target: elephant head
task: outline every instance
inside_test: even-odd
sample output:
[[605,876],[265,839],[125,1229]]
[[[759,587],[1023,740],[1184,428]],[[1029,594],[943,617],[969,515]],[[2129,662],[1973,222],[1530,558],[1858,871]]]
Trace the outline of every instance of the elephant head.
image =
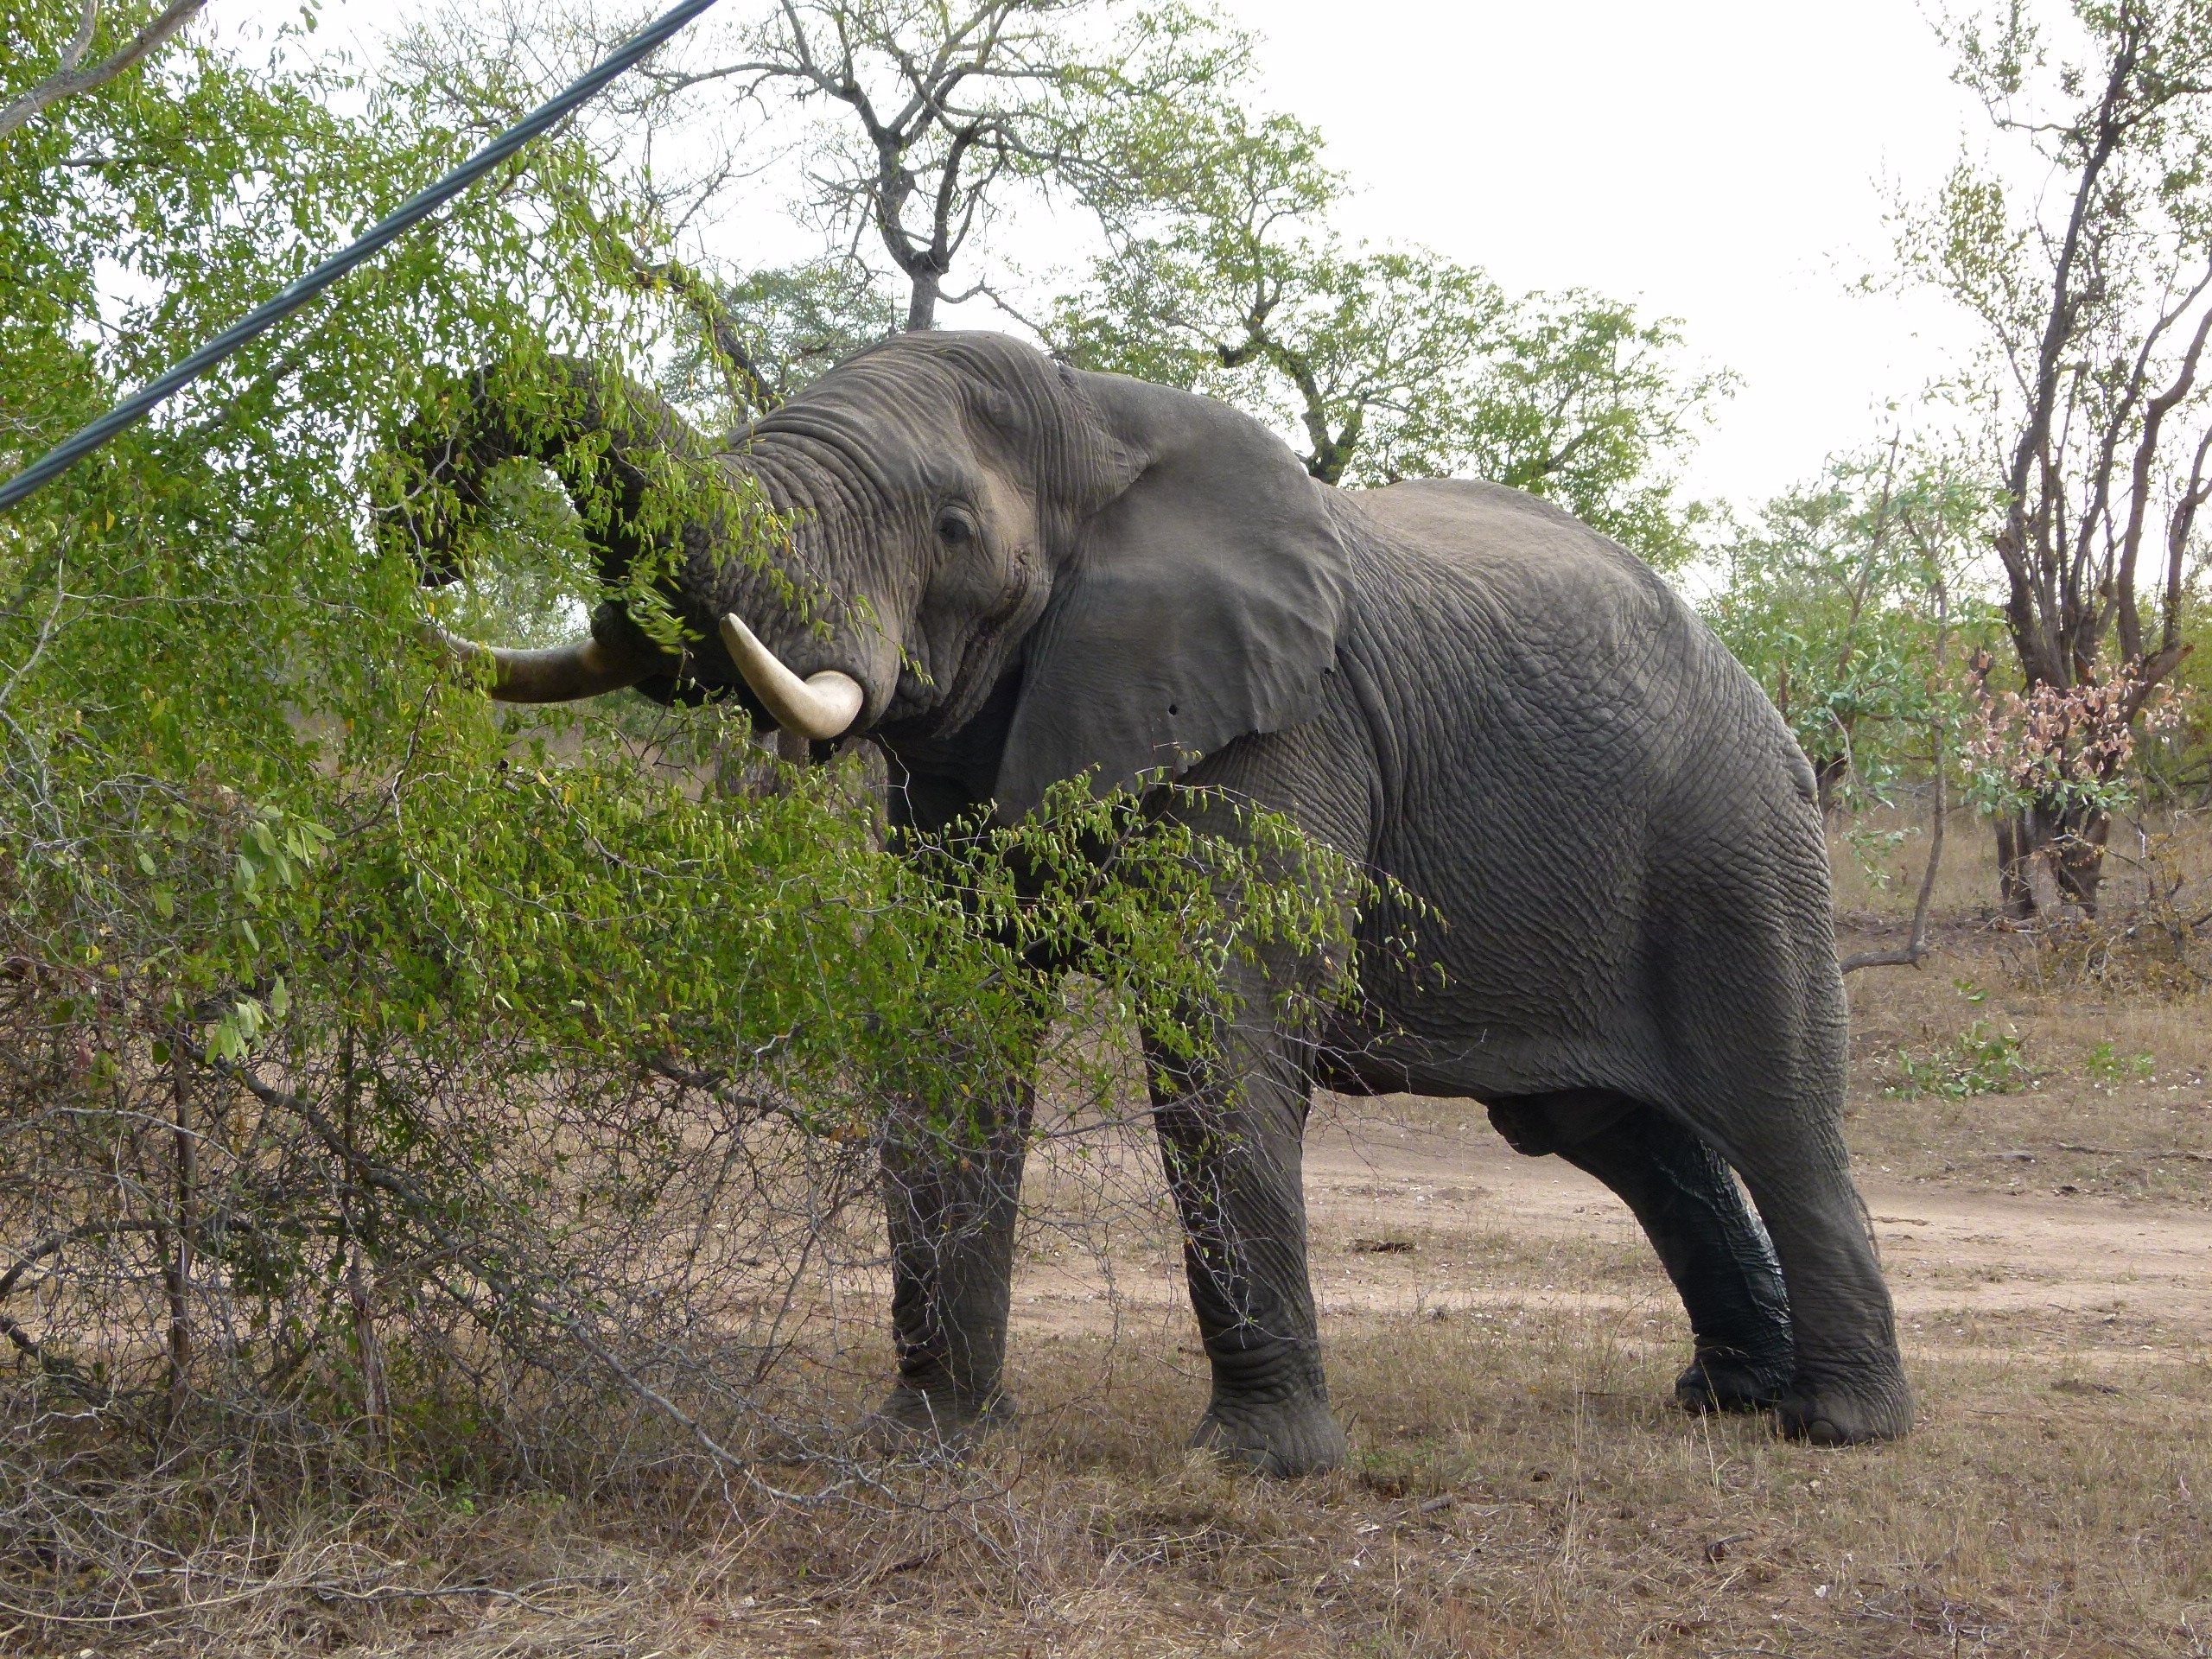
[[[1055,780],[1089,772],[1109,787],[1304,717],[1332,664],[1345,613],[1349,568],[1327,488],[1307,477],[1286,447],[1248,418],[1209,400],[1125,378],[1071,371],[1015,340],[984,333],[895,337],[856,354],[740,434],[715,461],[756,483],[792,529],[782,580],[730,556],[718,524],[688,524],[667,600],[704,642],[680,661],[648,643],[617,607],[601,607],[589,641],[540,653],[460,646],[491,656],[493,694],[522,702],[589,696],[626,684],[660,696],[728,696],[805,741],[871,732],[893,747],[943,741],[992,711],[990,793],[1007,818],[1025,812]],[[659,444],[704,460],[711,448],[654,399],[611,450],[616,501],[600,547],[610,575],[637,552],[623,514],[641,484],[643,448]],[[791,599],[794,588],[820,597],[811,619]]]

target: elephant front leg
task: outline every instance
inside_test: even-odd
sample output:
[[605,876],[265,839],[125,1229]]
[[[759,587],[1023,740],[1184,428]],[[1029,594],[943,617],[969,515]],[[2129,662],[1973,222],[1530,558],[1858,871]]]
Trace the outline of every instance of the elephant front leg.
[[1308,1270],[1300,1144],[1310,1084],[1288,1055],[1279,1052],[1255,1065],[1224,1067],[1222,1080],[1198,1079],[1154,1061],[1152,1094],[1166,1174],[1179,1213],[1190,1294],[1211,1370],[1212,1395],[1192,1442],[1263,1473],[1294,1477],[1336,1467],[1346,1458],[1346,1441],[1330,1409]]
[[893,1122],[884,1147],[883,1176],[893,1281],[892,1317],[898,1368],[898,1382],[874,1420],[877,1439],[891,1446],[954,1446],[1013,1412],[1003,1379],[1014,1242],[1034,1087],[1027,1080],[1007,1084],[1001,1096],[954,1122],[932,1126],[912,1113]]

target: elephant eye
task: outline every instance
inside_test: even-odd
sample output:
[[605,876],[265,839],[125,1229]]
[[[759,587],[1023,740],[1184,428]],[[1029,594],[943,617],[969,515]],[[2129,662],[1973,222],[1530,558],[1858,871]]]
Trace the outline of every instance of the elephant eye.
[[939,518],[937,527],[938,535],[947,545],[958,546],[965,544],[974,537],[974,527],[965,515],[957,512],[948,512]]

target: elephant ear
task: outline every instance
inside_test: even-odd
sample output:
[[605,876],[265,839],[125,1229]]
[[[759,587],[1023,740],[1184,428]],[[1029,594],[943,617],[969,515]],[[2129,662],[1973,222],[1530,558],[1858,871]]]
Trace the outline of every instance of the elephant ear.
[[1079,529],[1055,576],[1052,596],[1029,638],[1022,689],[1013,714],[995,791],[1000,817],[1009,822],[1032,809],[1053,783],[1089,772],[1101,793],[1159,771],[1176,773],[1241,736],[1291,727],[1311,715],[1344,625],[1350,562],[1329,512],[1330,489],[1310,478],[1285,445],[1251,419],[1211,400],[1113,375],[1071,374],[1080,399],[1095,411],[1110,465],[1106,499]]

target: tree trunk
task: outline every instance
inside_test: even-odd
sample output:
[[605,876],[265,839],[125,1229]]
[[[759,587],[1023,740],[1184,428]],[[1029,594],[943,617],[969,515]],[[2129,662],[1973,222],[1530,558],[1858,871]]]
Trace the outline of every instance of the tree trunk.
[[912,284],[909,309],[906,327],[906,332],[924,332],[934,329],[936,309],[941,289],[941,273],[924,268],[918,268],[909,271]]
[[1813,761],[1819,808],[1824,823],[1833,823],[1837,806],[1837,793],[1847,778],[1850,771],[1850,756],[1846,753],[1816,759]]
[[2096,913],[2103,856],[2110,830],[2109,814],[2088,808],[2060,810],[2039,804],[2020,812],[2000,816],[1996,821],[2001,897],[2005,913],[2016,920],[2048,923],[2074,913],[2092,917]]

